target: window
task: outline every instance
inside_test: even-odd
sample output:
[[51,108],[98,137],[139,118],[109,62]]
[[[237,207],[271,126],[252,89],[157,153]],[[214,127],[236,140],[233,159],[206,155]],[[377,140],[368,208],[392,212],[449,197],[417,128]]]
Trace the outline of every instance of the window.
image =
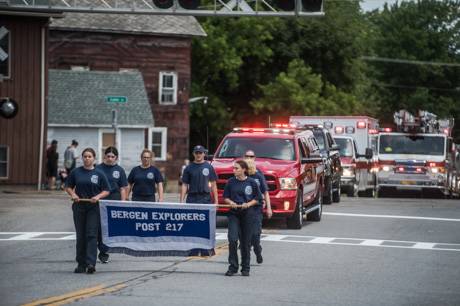
[[296,156],[295,151],[295,144],[292,139],[275,138],[229,137],[224,142],[220,149],[215,155],[219,158],[241,158],[247,150],[253,150],[258,158],[263,158],[279,160],[295,160]]
[[167,146],[167,128],[165,127],[156,127],[154,128],[150,128],[149,131],[149,139],[150,149],[154,152],[156,160],[160,160],[164,161],[166,160]]
[[8,178],[8,147],[3,145],[0,145],[0,179],[4,179]]
[[6,27],[2,26],[0,28],[0,78],[9,78],[10,76],[10,56],[11,52],[10,47],[11,44],[10,39],[10,33],[9,31]]
[[159,83],[160,81],[159,88],[159,104],[177,104],[177,74],[174,72],[160,72]]

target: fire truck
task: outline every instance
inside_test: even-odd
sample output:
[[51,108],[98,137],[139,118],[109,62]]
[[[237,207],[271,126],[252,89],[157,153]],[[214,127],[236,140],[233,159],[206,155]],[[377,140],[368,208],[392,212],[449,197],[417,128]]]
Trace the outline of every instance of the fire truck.
[[377,189],[379,196],[385,194],[385,190],[391,189],[402,190],[415,190],[424,193],[434,194],[439,193],[448,197],[452,192],[452,185],[457,183],[457,178],[455,170],[455,161],[456,153],[455,146],[450,135],[454,124],[454,118],[438,119],[435,114],[424,111],[418,111],[416,117],[404,109],[394,113],[395,131],[385,128],[378,136],[378,156]]
[[333,137],[344,136],[350,136],[355,140],[357,153],[352,159],[342,154],[341,161],[343,171],[341,182],[342,187],[347,186],[351,181],[356,182],[357,193],[361,196],[374,196],[376,179],[376,158],[373,157],[376,155],[376,144],[379,125],[378,120],[374,118],[366,116],[290,116],[289,124],[300,126],[311,124],[321,125],[329,130]]

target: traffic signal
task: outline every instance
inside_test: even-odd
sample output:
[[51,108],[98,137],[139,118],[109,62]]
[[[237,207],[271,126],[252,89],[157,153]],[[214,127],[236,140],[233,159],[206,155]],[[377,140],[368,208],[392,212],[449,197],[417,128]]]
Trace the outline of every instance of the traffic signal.
[[[297,0],[301,3],[300,12],[321,12],[322,10],[322,0]],[[274,3],[275,7],[283,11],[294,11],[296,8],[296,0],[275,0]]]
[[15,117],[18,112],[18,106],[17,102],[12,99],[8,98],[1,98],[0,103],[0,116],[5,117],[3,118],[9,119]]
[[200,5],[201,0],[175,0],[177,1],[171,0],[153,0],[153,3],[157,8],[162,9],[169,9],[173,8],[174,4],[177,3],[177,8],[180,8],[188,10],[192,10],[197,9]]
[[153,0],[153,4],[158,8],[163,9],[167,9],[172,8],[173,4],[174,6],[174,1],[172,0]]

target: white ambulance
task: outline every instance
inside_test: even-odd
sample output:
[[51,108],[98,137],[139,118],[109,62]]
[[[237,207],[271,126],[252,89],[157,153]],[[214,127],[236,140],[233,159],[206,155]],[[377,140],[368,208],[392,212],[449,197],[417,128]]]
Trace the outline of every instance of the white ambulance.
[[355,157],[351,159],[346,156],[341,156],[343,169],[341,186],[347,186],[350,180],[357,181],[357,193],[361,196],[374,196],[376,184],[376,169],[375,165],[376,141],[379,127],[378,120],[374,118],[366,116],[291,116],[289,123],[297,126],[312,125],[321,125],[329,130],[334,138],[342,138],[339,136],[347,136],[351,137],[355,140],[357,153]]

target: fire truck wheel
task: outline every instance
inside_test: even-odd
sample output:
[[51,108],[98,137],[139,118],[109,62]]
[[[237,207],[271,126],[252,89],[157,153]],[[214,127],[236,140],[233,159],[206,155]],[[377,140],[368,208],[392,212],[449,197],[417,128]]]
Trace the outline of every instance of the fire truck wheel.
[[341,198],[340,191],[340,180],[337,185],[337,189],[333,192],[333,202],[339,203],[340,201],[340,196]]
[[332,204],[333,200],[333,194],[332,181],[330,178],[326,180],[326,184],[325,193],[323,196],[323,204]]
[[320,189],[315,199],[315,201],[313,205],[318,205],[319,203],[319,208],[307,214],[307,220],[315,221],[319,221],[321,220],[322,212],[322,201],[323,197],[321,189]]
[[296,203],[296,208],[292,216],[286,219],[287,223],[287,227],[291,229],[300,229],[302,228],[303,220],[303,202],[302,191],[298,190],[297,194]]

